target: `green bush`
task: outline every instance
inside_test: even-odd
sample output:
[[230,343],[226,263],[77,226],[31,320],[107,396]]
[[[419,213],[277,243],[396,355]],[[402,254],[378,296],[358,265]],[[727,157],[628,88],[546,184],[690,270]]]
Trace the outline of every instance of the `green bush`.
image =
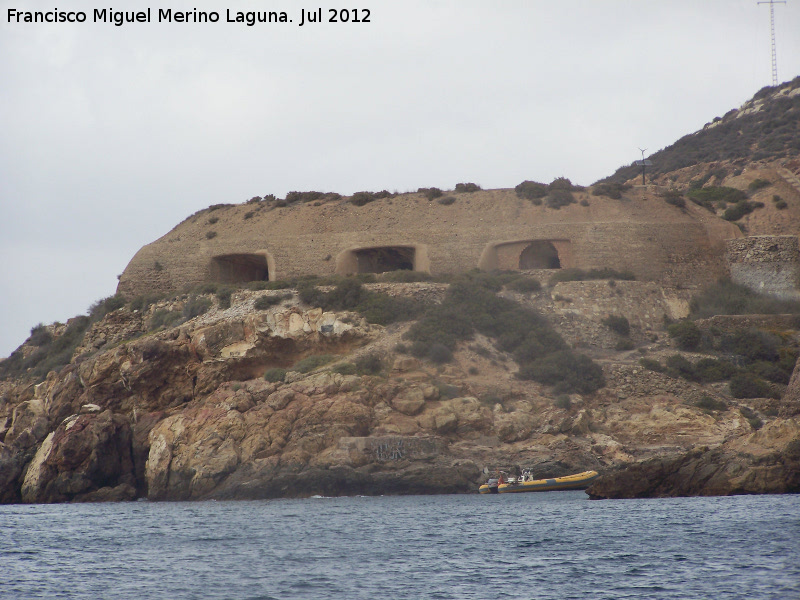
[[555,399],[553,403],[555,407],[563,410],[567,410],[567,411],[571,409],[571,400],[568,394],[559,394]]
[[43,323],[40,323],[30,330],[30,336],[26,341],[27,344],[38,346],[43,346],[53,342],[53,336]]
[[549,191],[548,195],[544,198],[544,202],[547,207],[558,210],[560,208],[576,202],[572,192],[567,189],[556,188]]
[[265,296],[259,296],[254,302],[254,308],[257,310],[266,310],[274,306],[279,304],[283,301],[291,298],[293,294],[279,294],[281,295]]
[[377,199],[374,193],[369,192],[364,191],[360,192],[357,192],[351,196],[350,201],[352,205],[359,206],[363,206]]
[[741,201],[726,209],[722,216],[723,219],[730,221],[736,221],[748,214],[752,213],[755,209],[763,207],[763,203],[755,202]]
[[723,279],[706,288],[700,293],[692,297],[690,305],[692,319],[705,318],[720,314],[800,314],[800,302],[792,300],[781,300],[757,293],[744,286],[732,282],[728,279]]
[[670,190],[661,194],[664,199],[666,203],[677,207],[681,209],[685,209],[686,203],[682,193],[678,190]]
[[419,188],[417,192],[424,195],[427,200],[432,201],[444,195],[441,189],[434,187],[429,188]]
[[446,346],[439,343],[432,343],[428,351],[428,356],[432,362],[439,364],[450,363],[453,359],[453,352]]
[[455,187],[455,193],[471,193],[476,192],[481,190],[480,186],[474,183],[458,183]]
[[763,422],[756,414],[753,410],[747,407],[740,407],[740,413],[749,423],[753,429],[758,430],[763,426]]
[[286,203],[291,204],[300,202],[305,203],[316,201],[324,198],[329,195],[322,192],[316,191],[298,192],[300,191],[290,191],[285,198]]
[[199,296],[191,295],[184,306],[182,313],[183,317],[187,320],[194,318],[203,314],[208,311],[211,306],[211,300],[207,298]]
[[710,186],[705,188],[693,189],[686,194],[694,202],[702,206],[706,206],[718,202],[735,203],[742,202],[747,200],[747,194],[740,190],[733,188],[721,186]]
[[610,315],[602,320],[602,324],[621,336],[630,336],[630,325],[628,320],[626,317],[617,315]]
[[528,379],[554,386],[554,391],[561,393],[578,393],[587,394],[595,391],[605,385],[602,369],[585,355],[577,355],[567,350],[551,354],[520,367],[519,378]]
[[217,236],[217,232],[212,230],[206,232],[205,237],[210,240],[216,237]]
[[513,280],[508,284],[508,287],[513,290],[522,293],[529,293],[536,292],[541,290],[541,284],[537,279],[526,277],[521,277],[521,278]]
[[99,321],[107,314],[125,306],[126,302],[124,296],[116,294],[97,301],[90,306],[89,311],[89,316],[92,321]]
[[177,325],[185,320],[181,311],[172,311],[163,308],[155,311],[150,320],[148,330],[153,331],[162,327],[167,328]]
[[701,409],[708,411],[724,411],[728,409],[728,405],[724,401],[718,400],[704,394],[699,400],[694,403],[695,406]]
[[719,350],[745,357],[750,362],[760,361],[777,362],[780,358],[780,349],[782,342],[778,336],[761,330],[751,329],[726,334],[722,336],[718,346]]
[[357,372],[357,368],[355,364],[348,362],[345,362],[334,365],[331,370],[336,373],[343,375],[355,375]]
[[410,298],[394,297],[366,290],[357,279],[348,278],[340,281],[332,291],[326,293],[320,290],[312,284],[307,284],[299,287],[298,292],[300,299],[305,303],[321,307],[325,310],[345,310],[359,312],[369,322],[384,325],[394,322],[408,320],[414,318],[424,309],[424,305]]
[[664,372],[664,367],[657,361],[653,359],[647,358],[640,358],[639,364],[645,369],[657,372]]
[[315,355],[309,356],[301,360],[291,367],[291,371],[297,371],[301,373],[308,373],[331,362],[337,358],[335,355],[327,354],[321,354],[319,355]]
[[230,308],[231,304],[231,300],[234,289],[227,286],[223,286],[218,288],[215,294],[218,301],[219,307],[221,309],[226,309]]
[[750,192],[754,192],[763,188],[771,185],[771,182],[765,179],[757,178],[748,185],[748,189]]
[[700,382],[700,378],[697,373],[694,365],[683,356],[677,354],[667,357],[665,362],[667,375],[668,374],[673,377],[680,377],[692,381]]
[[544,184],[532,181],[528,181],[526,180],[516,186],[515,189],[516,195],[521,198],[531,200],[544,198],[548,193],[548,186]]
[[390,271],[380,274],[379,280],[383,282],[402,283],[420,282],[429,281],[432,279],[430,274],[420,271],[398,270],[396,271]]
[[569,179],[565,177],[557,177],[547,186],[550,192],[557,190],[571,191],[579,189],[578,187],[573,185]]
[[727,380],[739,372],[738,368],[728,361],[709,358],[702,358],[694,364],[694,370],[698,379],[702,382],[714,382]]
[[552,286],[559,282],[608,279],[623,280],[636,280],[635,275],[629,271],[624,271],[620,272],[610,268],[605,268],[585,270],[576,268],[569,268],[560,270],[553,274],[548,281],[548,285]]
[[621,199],[623,192],[629,190],[631,186],[628,184],[612,182],[596,184],[592,189],[592,195],[597,196],[605,196],[614,199]]
[[15,350],[6,360],[0,361],[0,377],[16,377],[30,375],[39,380],[44,379],[50,371],[57,371],[69,364],[76,349],[82,342],[86,331],[93,322],[88,316],[80,316],[70,320],[68,326],[60,336],[54,337],[48,342],[42,326],[34,327],[31,331],[31,337],[42,344],[26,357],[20,349]]
[[284,368],[271,368],[266,371],[263,377],[265,380],[271,383],[283,382],[285,380],[286,372]]
[[746,398],[756,398],[771,397],[771,390],[765,382],[756,376],[750,373],[740,373],[731,378],[729,385],[731,395],[735,398],[741,399]]
[[217,216],[213,216],[209,218],[207,222],[212,225],[217,223],[219,220],[219,218]]
[[633,349],[636,347],[634,342],[628,338],[620,338],[615,345],[615,350],[620,351],[628,351]]
[[696,350],[700,345],[702,338],[702,333],[694,322],[687,320],[683,320],[668,326],[667,329],[668,334],[671,338],[675,339],[680,349],[690,351]]
[[456,200],[457,199],[453,196],[446,196],[439,198],[437,201],[438,204],[447,206],[448,205],[452,205]]
[[770,382],[787,385],[791,379],[792,371],[786,370],[774,362],[769,362],[761,360],[748,365],[747,370],[756,375]]
[[355,362],[355,366],[359,374],[364,375],[378,375],[383,369],[383,361],[377,353],[371,352],[358,358]]

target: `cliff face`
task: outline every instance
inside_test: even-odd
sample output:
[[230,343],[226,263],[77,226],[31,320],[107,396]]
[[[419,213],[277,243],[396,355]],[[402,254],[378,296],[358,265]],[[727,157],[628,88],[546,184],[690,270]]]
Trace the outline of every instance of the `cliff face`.
[[[584,346],[602,364],[607,386],[596,393],[555,397],[547,386],[514,378],[515,364],[480,336],[457,347],[452,363],[439,367],[395,350],[408,324],[377,327],[348,312],[324,312],[291,299],[268,311],[253,310],[257,292],[237,292],[229,309],[216,308],[177,327],[149,333],[144,330],[158,307],[146,313],[117,309],[91,328],[84,341],[84,357],[37,385],[3,382],[0,394],[0,502],[55,502],[135,499],[174,500],[289,497],[310,495],[474,492],[491,469],[534,468],[541,476],[556,476],[592,468],[607,473],[647,458],[658,461],[658,475],[634,476],[636,482],[617,485],[658,495],[666,488],[684,493],[730,493],[764,491],[795,491],[793,458],[798,436],[797,411],[787,410],[777,417],[764,416],[768,424],[757,434],[730,397],[726,409],[708,412],[693,403],[708,393],[721,398],[720,390],[643,369],[637,362],[639,353],[612,351],[617,336],[599,323],[612,303],[629,315],[635,342],[653,355],[674,351],[663,336],[663,316],[679,317],[686,309],[687,293],[635,282],[570,282],[538,294],[516,294],[517,301],[538,307],[570,343]],[[268,368],[289,367],[300,359],[325,353],[338,359],[308,374],[290,370],[283,381],[271,382],[261,377]],[[696,481],[692,478],[706,455],[732,483],[723,484],[719,474]],[[381,357],[380,372],[353,375],[353,365],[369,355]],[[411,284],[404,293],[437,296],[437,284]]]

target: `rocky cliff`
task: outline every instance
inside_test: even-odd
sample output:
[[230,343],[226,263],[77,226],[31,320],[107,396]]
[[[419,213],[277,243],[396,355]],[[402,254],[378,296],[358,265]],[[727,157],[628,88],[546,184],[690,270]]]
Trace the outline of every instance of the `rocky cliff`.
[[[411,357],[399,343],[411,324],[372,325],[356,313],[318,309],[285,292],[238,291],[227,309],[218,305],[176,327],[150,328],[158,311],[179,310],[192,300],[186,297],[139,310],[118,308],[90,327],[71,364],[38,383],[9,379],[0,384],[0,494],[1,502],[61,502],[136,499],[171,500],[263,498],[345,494],[474,493],[489,470],[531,468],[544,477],[591,469],[610,474],[594,487],[593,496],[774,492],[797,491],[798,401],[792,399],[798,385],[776,386],[786,400],[733,400],[724,384],[703,384],[643,368],[638,360],[642,354],[657,359],[677,351],[664,331],[664,319],[679,318],[688,312],[688,292],[645,282],[562,282],[539,292],[500,292],[542,313],[571,345],[581,347],[601,365],[607,385],[594,393],[557,394],[549,385],[516,378],[517,364],[482,334],[458,344],[449,364]],[[445,285],[415,284],[378,285],[383,291],[438,301]],[[619,349],[619,335],[602,323],[612,306],[627,317],[631,327],[627,349]],[[278,295],[279,303],[265,310],[255,309],[257,298]],[[699,400],[711,396],[721,403],[712,411]],[[322,356],[328,363],[314,368],[305,358]],[[766,423],[755,431],[753,415]]]

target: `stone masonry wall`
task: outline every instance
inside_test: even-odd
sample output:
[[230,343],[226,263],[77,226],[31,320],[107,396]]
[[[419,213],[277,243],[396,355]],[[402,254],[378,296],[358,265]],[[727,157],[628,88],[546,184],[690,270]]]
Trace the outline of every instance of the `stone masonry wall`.
[[800,298],[800,248],[797,236],[754,236],[728,241],[726,255],[732,281],[759,292],[783,299],[793,299]]
[[558,251],[561,266],[586,269],[606,267],[634,272],[639,280],[659,281],[674,285],[698,285],[727,273],[723,257],[726,239],[742,235],[736,227],[692,206],[682,211],[655,197],[646,201],[617,200],[585,195],[588,205],[574,204],[555,211],[517,198],[511,190],[490,190],[459,196],[449,207],[429,202],[417,193],[356,207],[343,200],[314,206],[308,204],[285,207],[241,205],[197,213],[136,254],[120,278],[118,292],[128,296],[172,291],[215,280],[216,257],[252,254],[267,260],[270,281],[306,275],[332,275],[347,253],[360,249],[392,246],[417,248],[427,271],[435,275],[512,266],[515,258],[507,255],[510,248],[519,253],[532,241],[551,241]]

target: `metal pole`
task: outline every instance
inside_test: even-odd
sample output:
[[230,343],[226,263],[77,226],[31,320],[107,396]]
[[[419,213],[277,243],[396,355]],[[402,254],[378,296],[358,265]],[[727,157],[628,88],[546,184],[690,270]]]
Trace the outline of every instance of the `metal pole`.
[[771,55],[772,77],[772,87],[778,86],[777,63],[776,48],[775,29],[774,4],[779,3],[786,4],[786,0],[771,0],[767,1],[760,1],[756,4],[769,4],[770,8],[771,45]]

